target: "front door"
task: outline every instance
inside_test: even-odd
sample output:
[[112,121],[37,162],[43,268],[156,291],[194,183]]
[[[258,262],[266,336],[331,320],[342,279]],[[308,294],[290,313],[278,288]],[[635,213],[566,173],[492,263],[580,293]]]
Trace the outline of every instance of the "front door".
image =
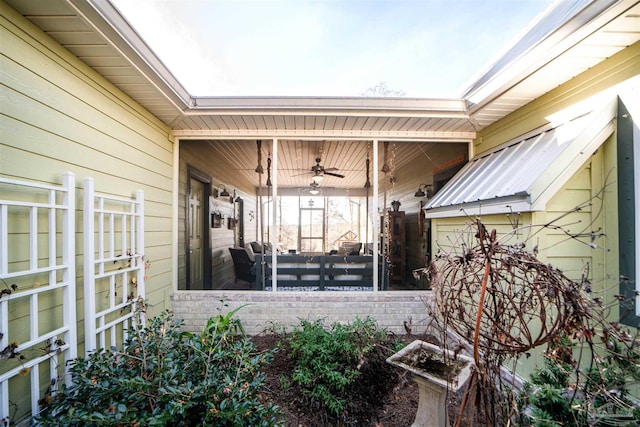
[[211,288],[211,279],[209,245],[209,211],[208,207],[211,179],[198,171],[190,168],[189,175],[187,198],[187,251],[186,255],[187,263],[187,289],[194,290]]

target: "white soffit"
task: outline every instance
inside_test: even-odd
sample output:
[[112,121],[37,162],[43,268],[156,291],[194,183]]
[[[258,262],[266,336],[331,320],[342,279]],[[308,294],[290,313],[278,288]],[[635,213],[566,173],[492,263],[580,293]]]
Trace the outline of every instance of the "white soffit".
[[523,36],[490,67],[478,76],[462,96],[471,102],[470,115],[479,127],[483,128],[559,86],[640,40],[640,3],[636,0],[563,0],[557,2],[529,28],[525,31]]
[[425,207],[427,217],[432,218],[544,210],[547,203],[585,163],[588,159],[613,132],[615,124],[614,120],[617,103],[617,99],[608,104],[603,110],[579,117],[557,127],[541,131],[532,136],[510,141],[490,152],[474,158],[447,183]]

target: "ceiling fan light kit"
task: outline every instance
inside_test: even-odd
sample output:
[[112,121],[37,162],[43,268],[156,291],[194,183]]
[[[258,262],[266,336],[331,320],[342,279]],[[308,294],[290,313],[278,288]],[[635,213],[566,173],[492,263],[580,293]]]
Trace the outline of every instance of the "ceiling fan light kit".
[[319,187],[319,183],[314,181],[312,181],[310,185],[310,188],[309,193],[314,196],[320,193]]

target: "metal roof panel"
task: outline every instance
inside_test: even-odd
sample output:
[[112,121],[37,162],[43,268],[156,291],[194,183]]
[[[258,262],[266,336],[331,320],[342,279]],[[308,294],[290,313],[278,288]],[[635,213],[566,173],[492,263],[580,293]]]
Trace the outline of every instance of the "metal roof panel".
[[614,101],[601,111],[581,116],[554,128],[545,129],[533,136],[509,141],[496,149],[473,159],[463,168],[432,198],[426,206],[427,215],[432,211],[432,217],[445,215],[460,216],[465,206],[480,206],[484,203],[492,204],[492,212],[502,206],[503,212],[508,212],[510,205],[517,201],[520,207],[528,206],[528,210],[543,209],[546,202],[577,170],[592,153],[613,131]]

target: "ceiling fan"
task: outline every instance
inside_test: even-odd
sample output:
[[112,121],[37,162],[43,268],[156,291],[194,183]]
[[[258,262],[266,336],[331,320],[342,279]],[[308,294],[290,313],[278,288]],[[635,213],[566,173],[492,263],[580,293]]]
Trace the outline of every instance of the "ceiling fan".
[[346,176],[332,171],[338,171],[336,167],[326,168],[320,164],[322,158],[318,157],[315,160],[316,164],[311,167],[310,170],[315,176],[311,178],[319,177],[324,175],[335,176],[333,177],[343,178]]

